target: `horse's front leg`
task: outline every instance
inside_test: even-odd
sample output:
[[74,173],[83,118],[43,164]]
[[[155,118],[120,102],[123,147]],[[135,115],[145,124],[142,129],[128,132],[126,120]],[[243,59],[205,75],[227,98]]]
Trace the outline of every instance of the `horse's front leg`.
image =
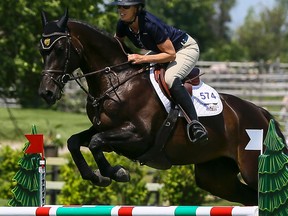
[[[131,122],[124,124],[124,126],[116,128],[112,130],[107,131],[95,134],[92,138],[89,147],[99,168],[101,175],[108,177],[118,182],[127,182],[131,179],[129,173],[123,166],[117,165],[112,167],[105,157],[101,149],[106,146],[110,147],[112,149],[121,149],[121,145],[124,149],[130,147],[128,143],[136,143],[142,140],[141,136],[135,132],[135,127]],[[122,145],[125,144],[125,147]]]
[[80,173],[82,178],[86,180],[90,180],[92,183],[96,185],[105,187],[111,184],[111,179],[107,177],[103,177],[99,172],[98,170],[94,171],[89,167],[87,163],[80,150],[80,147],[83,146],[88,147],[89,144],[92,136],[96,133],[96,130],[92,127],[84,131],[77,134],[72,135],[68,140],[67,142],[68,148],[75,163]]

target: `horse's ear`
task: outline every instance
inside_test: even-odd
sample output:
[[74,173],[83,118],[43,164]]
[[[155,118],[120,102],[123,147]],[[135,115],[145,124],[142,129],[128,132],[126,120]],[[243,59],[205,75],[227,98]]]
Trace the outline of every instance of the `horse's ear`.
[[41,10],[42,26],[44,27],[48,22],[47,21],[47,20],[45,11]]
[[66,26],[68,21],[68,8],[66,8],[65,13],[57,23],[57,26],[61,29],[65,29]]

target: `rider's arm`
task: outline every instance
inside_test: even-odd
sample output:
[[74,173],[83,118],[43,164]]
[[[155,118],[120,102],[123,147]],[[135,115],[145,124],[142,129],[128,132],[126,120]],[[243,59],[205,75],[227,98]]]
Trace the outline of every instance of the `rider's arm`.
[[166,63],[175,60],[176,56],[176,52],[172,43],[170,39],[168,39],[162,43],[157,45],[158,49],[162,52],[156,54],[148,55],[144,55],[134,54],[128,55],[128,61],[130,61],[135,64],[150,63]]

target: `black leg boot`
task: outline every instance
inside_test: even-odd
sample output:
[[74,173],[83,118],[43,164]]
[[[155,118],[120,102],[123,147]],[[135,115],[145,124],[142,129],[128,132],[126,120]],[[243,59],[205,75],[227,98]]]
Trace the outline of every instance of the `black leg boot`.
[[198,121],[198,117],[193,103],[191,98],[189,94],[186,90],[183,84],[179,78],[176,78],[174,81],[172,86],[170,90],[171,95],[174,101],[177,105],[180,105],[187,115],[190,118],[191,122],[187,124],[187,133],[189,138],[193,143],[198,142],[203,142],[208,140],[208,135],[206,130],[204,126]]

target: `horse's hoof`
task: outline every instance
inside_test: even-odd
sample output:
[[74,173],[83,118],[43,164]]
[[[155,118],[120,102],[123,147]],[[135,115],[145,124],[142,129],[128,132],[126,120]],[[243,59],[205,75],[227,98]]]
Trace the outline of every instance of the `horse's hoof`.
[[128,172],[125,168],[124,170],[124,167],[118,165],[114,167],[113,166],[114,171],[113,180],[117,181],[118,182],[128,182],[130,181],[130,177],[129,170]]
[[94,173],[94,177],[93,180],[90,181],[95,185],[102,187],[106,187],[110,185],[112,181],[111,178],[102,176],[99,170],[98,169],[93,172]]

